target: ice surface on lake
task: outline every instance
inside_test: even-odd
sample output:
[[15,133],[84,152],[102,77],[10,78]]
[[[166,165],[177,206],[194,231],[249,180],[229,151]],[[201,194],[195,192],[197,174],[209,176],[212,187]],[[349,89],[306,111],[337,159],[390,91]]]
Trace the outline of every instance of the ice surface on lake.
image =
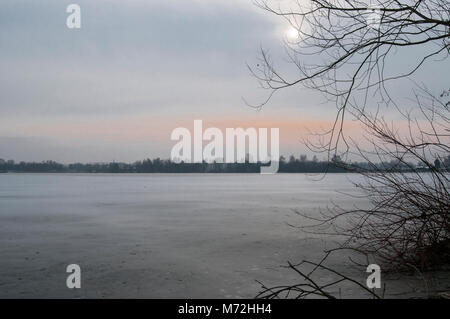
[[[65,298],[114,297],[177,297],[181,298],[254,297],[261,287],[255,280],[271,285],[293,282],[299,277],[280,267],[289,260],[295,262],[303,259],[320,260],[325,248],[333,247],[333,240],[327,237],[315,238],[287,224],[302,225],[305,221],[293,211],[314,214],[334,201],[348,207],[354,204],[365,205],[365,200],[352,198],[340,193],[355,193],[349,179],[358,177],[345,174],[330,174],[322,180],[302,174],[178,174],[105,175],[97,174],[0,174],[0,297],[61,297]],[[66,287],[66,266],[73,263],[80,264],[82,271],[82,289],[70,290]],[[337,260],[335,267],[344,267]]]

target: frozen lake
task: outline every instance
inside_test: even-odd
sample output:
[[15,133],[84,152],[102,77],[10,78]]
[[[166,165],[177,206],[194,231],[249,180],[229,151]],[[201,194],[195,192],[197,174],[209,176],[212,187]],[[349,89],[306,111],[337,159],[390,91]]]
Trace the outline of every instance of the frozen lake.
[[[329,174],[324,180],[316,181],[304,174],[178,174],[103,175],[85,174],[0,174],[0,297],[123,298],[135,297],[144,298],[253,298],[260,289],[259,280],[270,286],[295,281],[298,276],[280,267],[288,261],[297,262],[303,259],[320,260],[324,249],[334,246],[330,238],[313,238],[286,223],[303,224],[295,210],[313,214],[333,201],[349,206],[355,203],[355,199],[338,192],[353,193],[354,189],[348,179],[353,176],[344,174]],[[66,286],[66,265],[76,263],[82,268],[82,289],[69,290]],[[364,204],[364,199],[359,199],[359,204]],[[366,275],[361,268],[361,278]],[[342,269],[344,264],[335,264]]]

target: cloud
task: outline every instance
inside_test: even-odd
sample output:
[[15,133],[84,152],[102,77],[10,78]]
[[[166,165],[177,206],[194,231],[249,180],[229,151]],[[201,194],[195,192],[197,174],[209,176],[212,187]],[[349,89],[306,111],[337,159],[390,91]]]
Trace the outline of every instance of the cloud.
[[[51,147],[45,148],[49,154],[43,158],[59,157],[56,147],[85,159],[93,155],[88,146],[99,149],[103,143],[113,143],[114,152],[104,152],[104,160],[112,160],[111,156],[129,158],[130,154],[164,155],[171,146],[169,140],[165,145],[162,137],[145,153],[141,151],[141,144],[122,140],[119,136],[133,136],[133,125],[129,126],[129,118],[147,120],[149,131],[157,119],[164,118],[165,131],[170,130],[170,119],[182,118],[189,124],[195,119],[209,119],[258,117],[254,111],[243,103],[242,96],[253,102],[264,101],[268,92],[260,89],[246,68],[246,64],[255,65],[259,46],[270,49],[275,61],[281,61],[282,38],[280,32],[285,27],[283,23],[253,6],[251,0],[163,0],[157,1],[135,0],[76,0],[81,7],[82,29],[70,31],[66,26],[66,7],[73,1],[59,0],[2,0],[0,14],[0,136],[52,139]],[[268,117],[284,113],[299,121],[316,118],[326,121],[334,116],[334,105],[324,104],[320,95],[293,87],[276,95],[263,111]],[[117,128],[116,143],[105,137],[102,123],[109,122]],[[437,66],[421,78],[434,83],[442,80]],[[404,96],[409,94],[405,86],[397,85],[395,89]],[[406,64],[408,55],[396,59],[394,64]],[[278,65],[296,74],[291,65],[280,63]],[[77,138],[83,147],[75,147],[72,138]],[[159,135],[155,126],[154,134]]]
[[245,66],[247,59],[254,59],[260,41],[270,43],[274,41],[271,32],[273,26],[269,22],[240,5],[233,6],[226,2],[186,1],[151,2],[139,1],[79,1],[82,11],[82,29],[70,30],[65,27],[65,1],[44,1],[40,2],[20,1],[7,1],[2,6],[0,25],[1,63],[0,92],[2,96],[0,115],[20,115],[47,116],[53,114],[72,115],[77,114],[108,113],[139,112],[161,108],[186,107],[199,110],[210,109],[212,104],[219,104],[225,100],[238,104],[243,91],[239,92],[242,87],[254,87],[254,81],[249,75]]

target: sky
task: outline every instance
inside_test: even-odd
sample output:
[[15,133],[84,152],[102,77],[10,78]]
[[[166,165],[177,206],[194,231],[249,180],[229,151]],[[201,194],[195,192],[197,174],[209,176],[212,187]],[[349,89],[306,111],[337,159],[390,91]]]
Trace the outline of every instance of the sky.
[[[202,118],[204,127],[280,127],[281,153],[287,155],[308,153],[307,148],[300,142],[309,129],[327,128],[335,114],[334,105],[325,104],[322,96],[302,88],[293,88],[276,95],[262,110],[257,111],[244,103],[243,99],[256,103],[264,100],[267,94],[250,74],[246,66],[257,64],[258,51],[261,46],[270,50],[274,56],[282,59],[283,42],[290,27],[285,22],[255,7],[251,0],[95,0],[42,0],[38,1],[2,0],[0,6],[0,158],[30,161],[55,160],[61,162],[98,162],[121,161],[128,162],[156,157],[169,158],[171,149],[175,142],[170,140],[170,134],[177,126],[192,129],[194,120]],[[81,29],[68,29],[66,25],[66,6],[75,2],[81,6]],[[445,72],[437,69],[428,72],[429,81],[445,80]],[[349,123],[349,130],[357,130]]]

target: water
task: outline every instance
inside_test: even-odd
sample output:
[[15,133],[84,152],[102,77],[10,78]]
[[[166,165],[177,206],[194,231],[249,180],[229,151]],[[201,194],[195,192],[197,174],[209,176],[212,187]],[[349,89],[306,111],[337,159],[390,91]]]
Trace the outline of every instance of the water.
[[[0,174],[0,297],[51,297],[74,298],[108,297],[125,298],[131,297],[150,298],[253,298],[261,288],[256,279],[269,285],[291,282],[298,279],[296,275],[279,267],[289,260],[295,262],[303,259],[320,260],[324,249],[335,245],[332,238],[308,235],[289,225],[306,223],[293,210],[314,214],[334,201],[343,205],[365,204],[364,199],[355,199],[342,194],[355,192],[349,180],[358,176],[344,174],[330,174],[321,182],[302,174],[261,175],[257,174],[143,174],[139,175],[65,174]],[[74,263],[80,265],[82,270],[82,289],[70,290],[66,287],[66,266]],[[342,267],[342,263],[336,260],[336,265]]]

